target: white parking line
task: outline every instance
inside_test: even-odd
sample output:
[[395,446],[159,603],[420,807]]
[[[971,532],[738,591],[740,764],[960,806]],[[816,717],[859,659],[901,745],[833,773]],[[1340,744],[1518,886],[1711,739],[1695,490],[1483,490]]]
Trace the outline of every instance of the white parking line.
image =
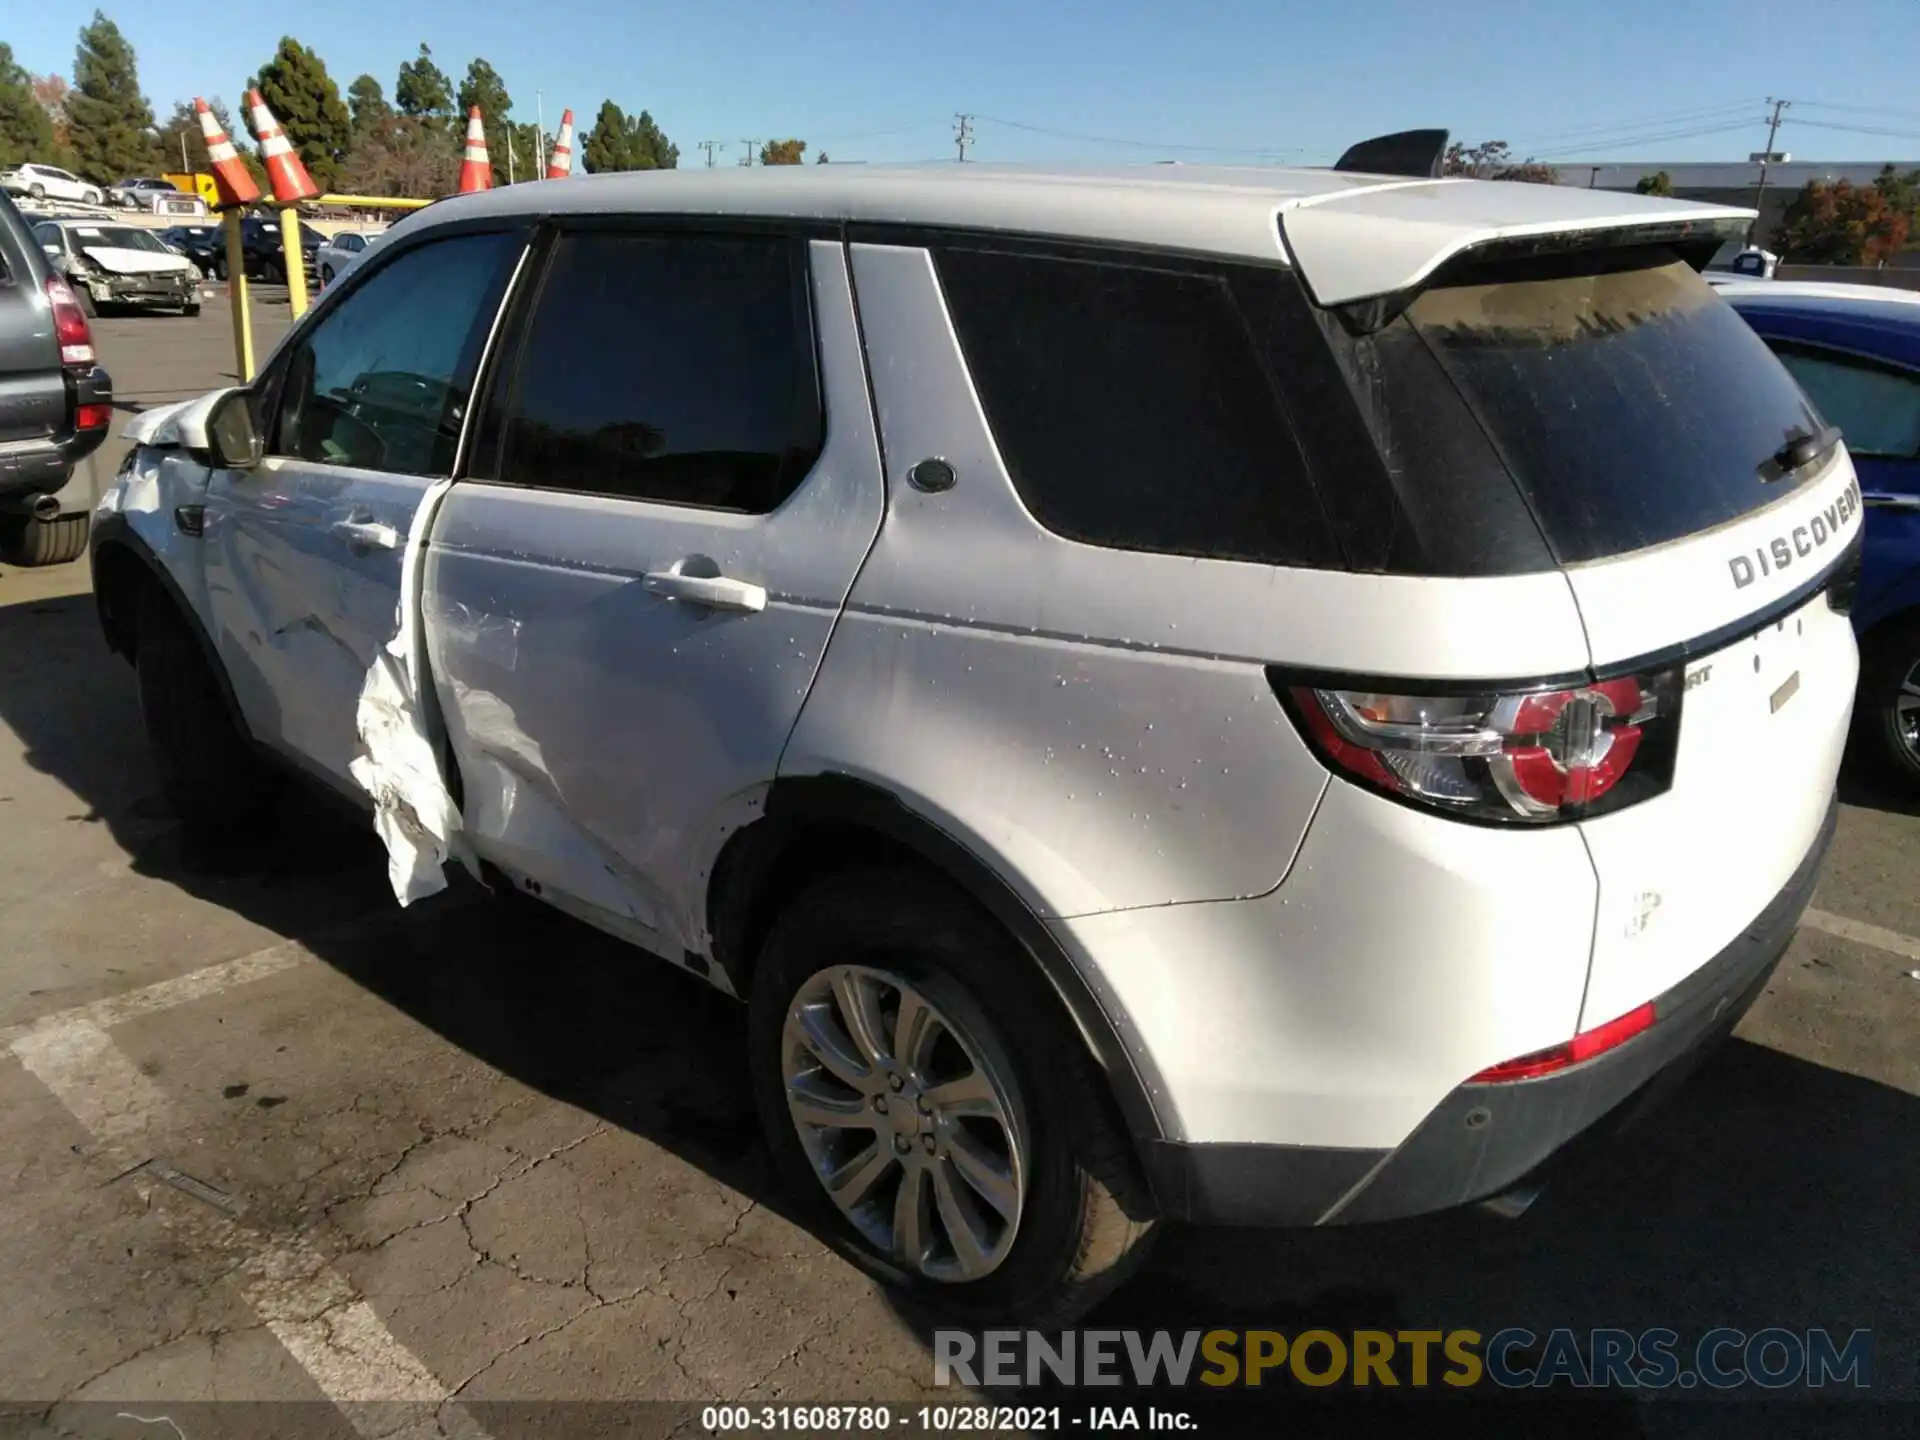
[[1804,925],[1837,937],[1876,948],[1920,962],[1920,939],[1891,930],[1811,908],[1804,912],[1802,919]]
[[[485,1440],[485,1432],[420,1360],[389,1331],[351,1282],[303,1237],[275,1238],[209,1209],[179,1203],[155,1212],[195,1247],[236,1260],[246,1301],[357,1432],[371,1440],[411,1428],[395,1404],[436,1405],[438,1422],[473,1440]],[[303,946],[290,942],[226,963],[59,1013],[5,1032],[6,1047],[52,1092],[93,1137],[103,1158],[125,1173],[154,1157],[148,1137],[164,1128],[173,1108],[167,1096],[114,1044],[108,1025],[199,999],[291,968],[308,958]]]

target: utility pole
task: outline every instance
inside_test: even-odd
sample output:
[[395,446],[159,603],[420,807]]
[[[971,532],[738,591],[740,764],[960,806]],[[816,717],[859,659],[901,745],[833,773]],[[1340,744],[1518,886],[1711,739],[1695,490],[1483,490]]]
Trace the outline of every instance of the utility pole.
[[532,179],[544,178],[548,165],[548,153],[544,125],[543,92],[536,89],[536,151]]
[[712,140],[703,140],[697,145],[706,153],[706,168],[714,168],[716,163],[715,159],[716,151],[724,149],[724,142]]
[[967,149],[974,142],[973,125],[974,115],[966,113],[956,113],[955,135],[959,162],[964,163],[968,160]]
[[[1768,102],[1771,107],[1768,141],[1760,159],[1760,171],[1754,198],[1754,209],[1759,212],[1766,188],[1769,168],[1775,154],[1775,141],[1784,111],[1792,102],[1768,97]],[[1758,214],[1748,227],[1747,243],[1752,246],[1760,218]]]
[[743,166],[751,167],[755,163],[754,158],[757,152],[759,141],[755,139],[746,139],[741,142],[745,150],[744,155],[738,163]]

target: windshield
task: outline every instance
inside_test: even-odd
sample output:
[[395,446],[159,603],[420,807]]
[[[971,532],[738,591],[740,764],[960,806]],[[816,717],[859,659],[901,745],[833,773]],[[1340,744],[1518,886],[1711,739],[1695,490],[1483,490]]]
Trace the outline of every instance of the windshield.
[[72,232],[74,241],[81,249],[98,248],[115,248],[158,252],[165,253],[165,247],[151,231],[131,226],[103,226],[99,227],[78,227]]
[[1663,249],[1601,255],[1585,254],[1467,269],[1417,297],[1404,318],[1439,360],[1500,452],[1557,557],[1565,564],[1594,560],[1678,539],[1725,523],[1781,498],[1813,470],[1768,483],[1766,464],[1787,442],[1822,430],[1819,414],[1756,335],[1695,271]]

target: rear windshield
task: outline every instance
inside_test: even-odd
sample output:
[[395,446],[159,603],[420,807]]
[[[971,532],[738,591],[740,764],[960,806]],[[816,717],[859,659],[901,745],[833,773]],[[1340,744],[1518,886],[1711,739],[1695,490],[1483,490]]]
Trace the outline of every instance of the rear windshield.
[[1464,270],[1415,298],[1404,319],[1438,359],[1497,447],[1559,561],[1575,564],[1656,545],[1715,527],[1777,500],[1811,476],[1811,471],[1767,482],[1761,467],[1789,441],[1821,430],[1822,420],[1763,342],[1690,267],[1663,249],[1502,263],[1498,268]]

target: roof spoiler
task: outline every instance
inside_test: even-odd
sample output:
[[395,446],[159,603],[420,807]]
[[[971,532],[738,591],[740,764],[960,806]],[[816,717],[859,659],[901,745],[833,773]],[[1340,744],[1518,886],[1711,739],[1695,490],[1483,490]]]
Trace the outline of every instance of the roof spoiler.
[[1409,176],[1420,178],[1440,178],[1450,133],[1444,129],[1416,129],[1370,138],[1349,147],[1333,165],[1335,171]]

